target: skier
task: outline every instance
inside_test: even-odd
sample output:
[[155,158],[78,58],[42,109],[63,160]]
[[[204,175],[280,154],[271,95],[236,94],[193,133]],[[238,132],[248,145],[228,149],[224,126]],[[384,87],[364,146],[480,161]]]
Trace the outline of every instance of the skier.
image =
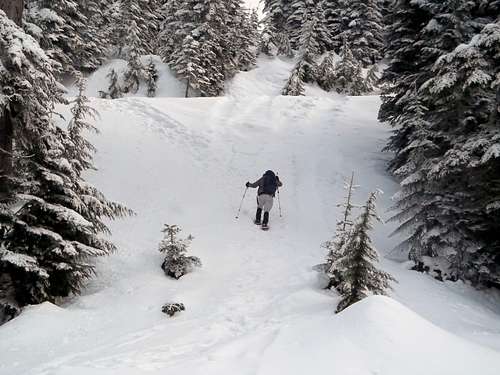
[[246,185],[247,188],[258,188],[257,203],[258,207],[256,213],[256,217],[254,223],[257,225],[261,225],[261,221],[262,211],[264,211],[264,215],[262,223],[262,229],[267,230],[269,221],[269,213],[272,208],[276,190],[283,185],[276,174],[269,169],[260,179],[253,183],[247,182]]

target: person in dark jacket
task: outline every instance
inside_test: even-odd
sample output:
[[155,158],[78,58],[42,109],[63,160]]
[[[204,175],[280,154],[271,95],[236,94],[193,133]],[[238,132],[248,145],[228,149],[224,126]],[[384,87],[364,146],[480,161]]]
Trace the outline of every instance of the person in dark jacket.
[[246,188],[258,188],[257,195],[257,209],[254,223],[260,226],[261,222],[262,211],[264,214],[262,224],[264,228],[268,228],[269,218],[269,213],[272,208],[276,190],[283,185],[278,176],[273,171],[269,170],[264,173],[264,175],[254,183],[246,182]]

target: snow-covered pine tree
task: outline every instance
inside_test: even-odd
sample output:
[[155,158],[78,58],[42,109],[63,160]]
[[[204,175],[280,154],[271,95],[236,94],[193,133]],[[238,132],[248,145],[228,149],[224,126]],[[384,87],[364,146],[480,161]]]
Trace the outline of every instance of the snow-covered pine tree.
[[336,268],[335,264],[343,255],[343,249],[350,237],[353,224],[351,217],[352,209],[355,207],[352,201],[353,192],[356,187],[354,184],[354,173],[352,173],[351,178],[346,182],[345,187],[347,194],[345,198],[345,202],[339,206],[344,209],[342,219],[338,221],[334,238],[322,245],[328,251],[325,264],[324,265],[324,269],[329,281],[326,289],[339,286],[342,280],[342,276]]
[[207,87],[211,84],[206,77],[206,72],[199,55],[200,44],[190,36],[187,36],[184,40],[184,45],[178,56],[177,60],[175,63],[178,78],[186,82],[185,98],[189,97],[190,88],[199,91]]
[[234,27],[234,45],[236,64],[239,71],[248,71],[256,65],[257,51],[260,42],[259,37],[260,37],[258,29],[258,16],[255,10],[251,13],[244,11],[242,7],[237,8],[240,15],[237,18],[238,22]]
[[322,4],[325,14],[324,19],[325,17],[326,26],[329,30],[332,44],[330,49],[339,54],[343,43],[343,32],[348,29],[349,20],[348,15],[349,7],[346,0],[324,0]]
[[304,95],[304,79],[303,75],[304,69],[299,62],[292,71],[290,76],[282,92],[282,95],[289,96],[300,96]]
[[196,59],[204,71],[203,81],[198,82],[198,88],[201,96],[217,96],[223,92],[225,79],[232,77],[239,68],[238,63],[238,57],[241,52],[237,47],[245,44],[240,30],[242,17],[246,16],[241,6],[241,0],[224,1],[220,0],[176,0],[177,9],[167,5],[163,8],[165,20],[162,32],[162,57],[176,74],[183,66],[177,67],[178,62],[186,61],[183,49],[192,43],[185,42],[188,37],[198,43],[199,47],[192,52],[196,54]]
[[300,38],[299,61],[299,65],[302,69],[302,78],[304,82],[315,82],[318,65],[317,64],[317,60],[321,54],[319,40],[321,36],[318,28],[319,20],[314,14],[305,22]]
[[336,52],[330,51],[325,57],[318,68],[317,75],[317,81],[320,86],[326,91],[330,91],[334,88],[335,82],[335,74],[336,56]]
[[382,18],[380,0],[353,0],[345,4],[348,6],[347,15],[349,22],[346,29],[339,35],[348,42],[351,47],[354,57],[365,67],[372,65],[379,61],[382,57],[383,39],[383,28],[384,24]]
[[386,35],[387,41],[386,53],[390,59],[390,63],[383,73],[381,80],[383,85],[382,94],[382,103],[379,113],[379,119],[389,123],[394,129],[394,134],[386,148],[389,151],[394,151],[395,155],[390,164],[390,170],[395,171],[407,163],[406,153],[398,153],[410,144],[409,137],[411,136],[412,128],[401,127],[401,122],[408,120],[407,124],[411,124],[411,119],[405,118],[412,115],[413,110],[407,110],[407,106],[413,106],[419,101],[418,94],[418,87],[430,77],[430,70],[429,66],[431,63],[422,49],[422,34],[424,26],[431,24],[432,14],[422,7],[423,2],[417,3],[410,0],[398,0],[390,15],[390,24]]
[[102,217],[113,218],[129,212],[124,207],[106,201],[100,192],[86,183],[80,175],[89,165],[87,144],[78,137],[79,129],[87,128],[82,120],[88,112],[82,105],[83,99],[76,102],[80,109],[74,112],[75,117],[69,132],[57,127],[52,120],[52,109],[55,103],[63,102],[62,92],[54,77],[51,62],[36,42],[0,12],[0,51],[10,51],[1,55],[2,66],[7,67],[0,75],[1,87],[2,118],[9,118],[16,123],[13,135],[16,170],[22,179],[23,185],[10,186],[9,196],[14,197],[17,207],[15,212],[8,206],[4,205],[0,217],[0,269],[11,285],[11,293],[20,306],[48,301],[80,291],[84,281],[94,274],[92,258],[109,253],[114,248],[113,244],[99,237],[108,228],[101,222]]
[[147,88],[147,93],[148,97],[154,97],[156,96],[157,86],[157,82],[159,78],[159,74],[154,61],[151,57],[145,70],[145,77]]
[[303,32],[306,28],[306,23],[311,20],[316,13],[316,0],[290,0],[288,7],[288,15],[286,19],[286,30],[289,35],[290,44],[294,50],[298,50],[302,45],[301,37]]
[[193,23],[195,20],[191,9],[185,8],[188,4],[182,0],[170,0],[165,2],[161,8],[160,13],[161,23],[159,37],[159,54],[163,61],[169,64],[179,58],[175,54],[180,50],[186,36],[190,34],[190,30],[194,28]]
[[290,0],[263,0],[264,8],[263,7],[264,15],[263,22],[269,30],[276,34],[287,33],[287,20],[289,16],[290,8]]
[[167,276],[178,279],[188,273],[192,272],[195,267],[201,267],[201,262],[198,257],[186,255],[188,248],[193,238],[190,234],[186,239],[179,239],[177,237],[181,230],[177,225],[171,225],[165,224],[163,231],[164,235],[164,239],[160,242],[159,251],[166,254],[166,257],[161,266]]
[[[277,54],[279,42],[280,39],[278,39],[281,34],[278,34],[274,26],[268,19],[262,22],[263,26],[262,31],[260,37],[260,43],[258,49],[259,53],[263,53],[268,56],[274,56]],[[286,40],[288,41],[287,45],[289,46],[289,42],[287,38]]]
[[37,39],[50,58],[57,62],[57,70],[61,73],[71,73],[74,69],[81,70],[91,70],[96,68],[100,65],[106,47],[96,43],[95,29],[90,21],[84,14],[85,10],[82,3],[76,0],[59,0],[49,1],[39,0],[32,3],[26,16],[27,25],[26,29]]
[[128,47],[128,60],[127,69],[124,74],[124,92],[131,93],[136,93],[139,88],[141,80],[143,80],[145,76],[145,69],[140,59],[141,55],[143,55],[145,51],[142,49],[139,37],[139,30],[135,21],[132,21],[129,28],[126,42]]
[[[428,174],[429,179],[438,183],[441,190],[447,191],[447,204],[441,203],[440,209],[435,216],[436,228],[446,227],[446,234],[440,235],[444,247],[451,248],[446,259],[449,264],[452,279],[470,280],[475,283],[484,282],[491,276],[490,282],[500,282],[500,274],[496,273],[500,267],[500,262],[496,262],[493,248],[487,239],[500,228],[495,222],[497,215],[487,210],[488,202],[495,194],[496,184],[491,182],[498,164],[498,153],[500,133],[498,118],[497,92],[494,88],[495,76],[498,72],[498,53],[500,49],[496,44],[500,39],[498,23],[488,25],[468,43],[459,45],[455,50],[439,58],[433,69],[434,77],[424,84],[421,89],[423,99],[433,104],[433,111],[428,115],[428,119],[447,141],[445,152],[441,154]],[[484,44],[483,40],[488,40],[488,45]]]
[[355,96],[361,95],[364,91],[364,80],[362,76],[362,68],[360,63],[354,57],[347,42],[344,42],[340,56],[340,60],[336,63],[332,80],[334,88],[338,93]]
[[320,40],[324,40],[325,37],[319,16],[323,13],[322,7],[315,13],[310,15],[310,18],[303,24],[303,28],[300,39],[299,59],[283,91],[283,95],[303,95],[304,90],[303,85],[304,82],[315,82],[317,79],[317,70],[318,68],[317,61],[321,53]]
[[284,32],[277,34],[275,39],[276,47],[276,54],[278,55],[285,56],[291,58],[294,56],[294,52],[292,48],[288,34]]
[[129,44],[130,38],[128,37],[131,25],[135,21],[136,29],[135,31],[136,35],[135,48],[143,52],[143,54],[153,54],[157,37],[160,27],[158,10],[153,10],[151,5],[157,3],[146,0],[119,0],[119,15],[118,22],[115,26],[115,34],[114,39],[117,49],[117,55],[121,57],[128,57],[129,52],[129,48],[133,48]]
[[108,92],[106,93],[111,99],[115,99],[119,98],[123,96],[123,90],[119,82],[119,77],[115,69],[111,69],[111,70],[106,76],[106,77],[109,81]]
[[[483,169],[481,161],[489,145],[496,147],[489,139],[494,136],[490,130],[491,119],[497,115],[493,103],[496,92],[488,86],[488,77],[492,77],[489,60],[492,52],[483,53],[476,43],[492,14],[498,14],[498,5],[493,2],[478,3],[449,0],[440,2],[401,2],[393,10],[388,49],[391,64],[384,74],[384,83],[391,83],[386,86],[380,118],[391,122],[397,128],[388,147],[396,152],[390,168],[402,178],[402,191],[398,197],[398,206],[402,211],[397,215],[404,223],[400,226],[410,232],[408,239],[401,245],[418,264],[417,269],[432,268],[440,278],[471,280],[475,284],[498,282],[498,266],[491,255],[498,248],[491,234],[498,231],[495,214],[489,216],[487,207],[495,195],[492,181],[494,161]],[[413,120],[415,103],[425,108],[417,121]]]
[[366,93],[370,93],[377,89],[380,79],[379,75],[378,74],[378,66],[375,64],[368,69],[366,76],[364,80],[364,92]]
[[378,261],[378,255],[376,250],[372,245],[369,233],[372,229],[372,222],[379,219],[376,213],[376,193],[371,193],[367,202],[362,208],[362,212],[353,227],[349,237],[342,250],[342,256],[333,265],[339,274],[341,282],[337,288],[342,295],[342,299],[338,304],[336,312],[340,312],[351,305],[370,295],[385,295],[387,290],[390,289],[390,282],[395,280],[391,275],[376,268],[373,263]]

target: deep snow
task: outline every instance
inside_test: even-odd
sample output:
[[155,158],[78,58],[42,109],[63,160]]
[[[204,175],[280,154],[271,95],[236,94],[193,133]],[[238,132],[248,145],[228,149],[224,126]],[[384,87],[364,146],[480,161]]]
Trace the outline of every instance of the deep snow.
[[[123,202],[136,211],[138,216],[112,223],[113,237],[119,248],[116,254],[99,262],[99,275],[81,295],[58,307],[47,303],[29,308],[19,317],[0,328],[0,374],[4,375],[219,374],[299,374],[321,372],[358,375],[389,374],[500,374],[500,300],[490,293],[475,291],[463,284],[442,283],[406,269],[408,265],[384,259],[381,265],[399,280],[390,298],[372,297],[334,316],[337,295],[322,290],[312,266],[322,261],[325,254],[320,244],[332,236],[343,192],[343,178],[355,170],[358,188],[355,201],[362,203],[373,188],[386,191],[379,201],[379,213],[386,219],[396,185],[383,169],[388,156],[380,152],[390,131],[375,120],[380,100],[376,97],[351,98],[322,94],[310,87],[306,98],[277,96],[291,67],[286,61],[261,59],[257,70],[237,75],[224,98],[186,99],[181,98],[92,100],[102,117],[96,122],[102,133],[92,139],[99,150],[96,161],[100,171],[89,176],[109,197]],[[204,267],[178,281],[167,279],[160,268],[162,257],[157,250],[163,223],[177,224],[196,237],[190,251],[202,259]],[[278,171],[285,185],[280,193],[283,218],[279,218],[277,201],[271,216],[271,231],[263,233],[251,223],[255,204],[255,191],[248,191],[240,220],[234,220],[246,181],[256,179],[268,168]],[[387,238],[394,226],[388,224],[377,226],[373,239],[382,254],[389,254],[396,240]],[[170,302],[183,302],[188,310],[171,319],[161,313],[161,305]]]

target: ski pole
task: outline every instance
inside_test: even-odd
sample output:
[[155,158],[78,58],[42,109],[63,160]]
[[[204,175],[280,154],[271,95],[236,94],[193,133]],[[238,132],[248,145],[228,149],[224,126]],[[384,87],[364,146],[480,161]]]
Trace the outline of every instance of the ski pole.
[[282,218],[282,213],[280,199],[279,187],[277,190],[278,200],[279,210],[280,218]]
[[246,187],[246,188],[243,195],[238,211],[237,216],[236,214],[236,219],[239,219],[239,217],[242,206],[244,199],[248,190],[248,187]]

